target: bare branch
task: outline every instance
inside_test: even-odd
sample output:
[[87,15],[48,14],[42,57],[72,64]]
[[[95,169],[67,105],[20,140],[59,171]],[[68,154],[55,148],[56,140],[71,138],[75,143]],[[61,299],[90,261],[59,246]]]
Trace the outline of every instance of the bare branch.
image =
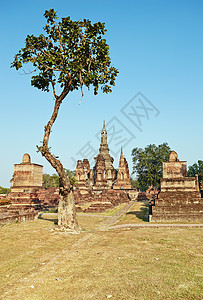
[[55,86],[53,80],[51,80],[51,81],[53,92],[55,99],[58,99],[58,96],[56,95]]
[[88,72],[90,72],[90,69],[92,61],[90,58],[90,61],[88,65]]
[[22,68],[23,74],[22,73],[20,74],[19,72],[19,75],[28,75],[32,73],[36,72],[37,68],[32,71],[30,69],[29,72],[27,72],[23,69]]

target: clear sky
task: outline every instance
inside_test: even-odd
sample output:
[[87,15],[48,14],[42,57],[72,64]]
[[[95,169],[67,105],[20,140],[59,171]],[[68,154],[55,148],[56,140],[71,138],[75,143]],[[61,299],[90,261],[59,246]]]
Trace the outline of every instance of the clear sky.
[[134,147],[144,147],[150,143],[160,144],[167,141],[169,146],[178,153],[181,160],[187,160],[189,165],[203,158],[202,120],[203,98],[203,0],[172,0],[88,1],[59,1],[44,1],[2,1],[1,6],[1,17],[0,21],[1,29],[1,70],[0,74],[1,90],[1,106],[0,129],[1,136],[0,159],[0,186],[9,187],[14,163],[20,163],[25,152],[30,153],[32,162],[44,165],[44,171],[51,174],[55,172],[36,149],[43,137],[43,128],[51,114],[54,102],[52,94],[45,93],[38,90],[30,85],[30,76],[10,68],[10,64],[18,50],[24,46],[24,40],[28,34],[40,35],[45,22],[43,14],[46,9],[54,8],[60,17],[70,16],[74,20],[87,18],[94,22],[105,22],[107,30],[106,38],[109,45],[113,65],[119,69],[119,75],[112,93],[108,95],[100,93],[96,97],[89,91],[85,91],[85,96],[80,106],[80,92],[68,95],[62,106],[50,139],[50,144],[53,154],[58,155],[66,168],[75,169],[75,161],[84,157],[91,158],[98,151],[99,143],[97,136],[103,125],[103,120],[106,120],[111,154],[115,157],[114,167],[118,167],[119,150],[122,145],[131,170],[132,164],[131,152]]

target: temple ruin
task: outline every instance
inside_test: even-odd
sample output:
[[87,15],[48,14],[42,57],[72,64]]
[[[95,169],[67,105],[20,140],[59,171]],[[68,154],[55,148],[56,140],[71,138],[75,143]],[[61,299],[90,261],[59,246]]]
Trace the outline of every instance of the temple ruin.
[[114,159],[110,156],[109,149],[107,141],[107,133],[105,125],[105,121],[101,133],[101,141],[99,150],[99,154],[95,158],[95,163],[94,167],[90,170],[90,165],[88,159],[78,160],[76,168],[76,179],[78,183],[75,192],[74,191],[75,196],[76,204],[79,204],[87,202],[98,202],[91,205],[86,211],[102,211],[107,208],[111,207],[123,202],[127,202],[131,200],[135,200],[137,196],[137,189],[133,188],[130,179],[128,164],[124,157],[122,147],[120,158],[119,167],[118,171],[113,167],[113,163]]
[[38,201],[37,191],[39,191],[42,187],[43,166],[38,164],[32,163],[31,164],[31,159],[29,154],[25,153],[23,156],[22,163],[14,165],[14,173],[13,178],[11,182],[11,191],[9,195],[9,197],[11,200],[12,204],[21,205],[30,205],[35,206],[39,205],[39,199]]
[[171,222],[176,221],[196,221],[203,220],[203,200],[201,197],[200,189],[199,188],[198,175],[195,177],[187,177],[187,165],[186,161],[180,161],[176,152],[172,151],[169,158],[169,162],[163,162],[163,177],[161,180],[161,190],[158,196],[150,206],[150,210],[149,221],[152,222],[167,221]]

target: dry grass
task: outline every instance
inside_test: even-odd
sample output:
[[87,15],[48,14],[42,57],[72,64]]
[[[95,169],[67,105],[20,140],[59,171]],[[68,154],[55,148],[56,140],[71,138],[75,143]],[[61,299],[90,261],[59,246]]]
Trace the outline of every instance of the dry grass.
[[202,299],[203,289],[203,266],[203,240],[202,229],[186,228],[162,228],[148,229],[144,228],[127,230],[103,231],[96,231],[96,227],[104,218],[78,215],[79,222],[85,231],[75,235],[53,231],[55,214],[51,215],[47,214],[43,217],[50,220],[42,219],[25,223],[13,224],[0,227],[1,244],[0,257],[0,278],[1,299],[29,300],[36,299],[72,299],[107,299],[107,295],[112,295],[112,299]]
[[148,203],[146,202],[135,202],[133,206],[131,206],[131,207],[127,213],[121,218],[120,219],[116,224],[118,225],[125,224],[131,224],[143,222],[148,222]]

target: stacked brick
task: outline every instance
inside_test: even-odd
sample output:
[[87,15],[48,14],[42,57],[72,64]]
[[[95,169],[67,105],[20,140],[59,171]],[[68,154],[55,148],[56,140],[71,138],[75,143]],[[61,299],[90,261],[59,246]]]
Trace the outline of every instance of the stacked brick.
[[187,221],[185,222],[198,221],[203,220],[203,201],[199,188],[198,176],[194,177],[187,177],[187,170],[185,161],[179,161],[176,151],[172,151],[168,162],[163,162],[163,177],[161,181],[161,190],[158,196],[150,206],[150,210],[149,221],[153,222],[172,221],[170,222]]
[[59,188],[50,188],[46,189],[40,189],[37,193],[37,197],[40,202],[42,207],[44,208],[48,207],[51,208],[57,208],[59,201]]
[[[114,190],[105,190],[89,191],[85,191],[75,190],[74,193],[75,201],[76,205],[81,205],[88,202],[94,202],[83,212],[100,212],[104,211],[109,208],[114,207],[122,203],[130,202],[130,198],[128,192],[124,191]],[[78,210],[76,211],[81,211],[81,207],[76,209]]]

